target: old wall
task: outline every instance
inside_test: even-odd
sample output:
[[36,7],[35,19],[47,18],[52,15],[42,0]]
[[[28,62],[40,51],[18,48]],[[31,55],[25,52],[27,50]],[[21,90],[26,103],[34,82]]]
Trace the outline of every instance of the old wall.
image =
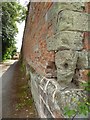
[[82,92],[81,88],[80,83],[87,80],[87,75],[89,67],[89,61],[88,63],[89,58],[88,56],[90,48],[89,43],[90,33],[89,20],[90,12],[89,7],[90,9],[90,4],[77,2],[75,3],[52,3],[48,2],[44,3],[36,2],[38,3],[31,3],[29,8],[29,12],[26,25],[23,42],[23,49],[22,47],[24,61],[26,65],[27,74],[28,73],[29,73],[31,77],[31,81],[29,81],[29,83],[31,87],[32,94],[40,117],[65,117],[64,114],[64,108],[68,103],[70,107],[74,109],[77,105],[76,106],[75,100],[73,103],[72,98],[74,97],[79,101],[80,97],[82,96]]
[[[36,69],[36,71],[42,74],[46,73],[45,72],[45,68],[47,64],[48,61],[54,61],[54,52],[48,52],[47,48],[46,43],[47,34],[50,34],[48,30],[47,29],[47,20],[46,13],[52,4],[53,3],[32,3],[30,8],[27,25],[26,30],[25,36],[24,37],[28,40],[25,40],[24,45],[24,55],[27,61],[32,62],[33,63],[30,63],[32,67]],[[31,58],[31,61],[30,60]]]

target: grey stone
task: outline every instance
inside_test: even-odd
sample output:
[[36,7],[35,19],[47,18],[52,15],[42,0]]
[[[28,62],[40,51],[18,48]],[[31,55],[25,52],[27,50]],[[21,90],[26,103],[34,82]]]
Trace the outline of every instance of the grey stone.
[[83,46],[82,41],[83,37],[82,33],[78,32],[67,31],[63,31],[58,34],[54,35],[54,36],[47,39],[46,38],[47,48],[50,52],[50,50],[54,50],[67,49],[79,50],[83,48]]
[[55,3],[57,2],[53,3],[52,7],[50,8],[47,14],[48,21],[50,21],[54,16],[58,15],[59,12],[63,10],[70,10],[79,11],[83,11],[84,5],[82,2],[72,2],[74,3],[68,2],[69,3],[65,2],[63,2],[57,3],[59,2]]
[[62,50],[64,51],[60,51],[56,53],[55,57],[55,61],[57,68],[57,80],[59,84],[63,84],[61,83],[67,84],[71,82],[74,74],[74,72],[76,68],[76,66],[78,54],[76,51],[68,50]]
[[49,83],[47,87],[47,94],[49,99],[52,99],[53,97],[53,92],[56,90],[55,85],[50,82]]
[[39,102],[39,92],[37,86],[36,88],[36,84],[35,81],[31,80],[31,90],[35,103],[38,104]]
[[47,81],[46,79],[43,79],[41,83],[40,82],[40,86],[42,87],[43,91],[46,85]]
[[[38,86],[39,86],[39,83],[41,79],[40,79],[40,76],[37,73],[33,73],[30,71],[30,75],[31,75],[31,82],[30,82],[30,86],[31,86],[31,92],[32,92],[32,95],[34,99],[34,101],[36,105],[38,111],[39,108],[38,104],[39,104],[40,101],[40,97],[39,97],[40,93],[39,93],[39,87]],[[40,80],[39,80],[40,79]]]
[[87,68],[85,69],[89,68],[88,53],[88,51],[84,50],[80,52],[78,52],[78,63],[77,61],[78,68],[83,69]]
[[90,31],[90,28],[88,26],[89,21],[88,16],[89,18],[90,14],[85,13],[81,13],[68,10],[67,10],[60,12],[58,19],[57,28],[56,28],[58,31],[67,30],[84,31]]
[[59,107],[61,108],[62,112],[63,114],[65,110],[64,108],[67,107],[72,110],[76,109],[77,111],[78,102],[80,102],[83,98],[84,94],[82,90],[73,89],[71,90],[57,91],[55,95],[55,100],[56,100]]

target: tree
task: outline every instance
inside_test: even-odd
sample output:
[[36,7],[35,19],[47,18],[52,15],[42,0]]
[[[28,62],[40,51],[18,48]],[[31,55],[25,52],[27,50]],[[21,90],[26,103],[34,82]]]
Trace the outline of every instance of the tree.
[[1,6],[2,4],[2,58],[3,60],[13,57],[14,53],[15,55],[16,48],[15,46],[16,42],[15,38],[18,32],[18,28],[16,23],[19,22],[21,22],[25,19],[26,15],[26,8],[21,6],[19,3],[15,2],[2,2]]

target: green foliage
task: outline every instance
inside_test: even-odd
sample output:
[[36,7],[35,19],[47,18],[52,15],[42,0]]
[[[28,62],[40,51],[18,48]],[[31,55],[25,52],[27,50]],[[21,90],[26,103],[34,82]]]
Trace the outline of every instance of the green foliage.
[[90,112],[90,103],[86,100],[87,101],[83,100],[82,102],[77,101],[77,108],[74,110],[69,108],[71,107],[67,106],[64,108],[64,115],[68,116],[69,118],[73,117],[77,115],[86,115],[84,116],[88,115],[88,112]]
[[82,84],[83,87],[85,87],[85,90],[89,92],[90,92],[90,81],[87,82]]
[[26,100],[26,105],[32,106],[30,105],[32,105],[34,101],[33,102],[33,98],[29,99]]
[[88,75],[89,78],[90,76],[90,72],[89,71],[87,75]]
[[33,102],[34,102],[32,98],[30,99],[24,99],[24,101],[20,101],[22,102],[16,104],[16,109],[20,110],[21,109],[22,109],[27,106],[32,106]]
[[[76,109],[72,110],[74,109],[72,109],[68,106],[67,105],[64,109],[64,115],[70,117],[68,118],[73,118],[77,115],[82,115],[87,116],[90,111],[90,101],[87,95],[87,98],[83,97],[82,101],[79,101],[75,99],[73,100],[75,101],[77,105]],[[84,88],[84,89],[87,93],[90,92],[90,82],[88,79],[88,82],[81,84]],[[89,78],[90,76],[90,72],[89,71],[87,75],[88,75]]]
[[64,115],[65,115],[69,117],[73,116],[76,112],[76,110],[72,110],[68,107],[70,106],[66,106],[64,109]]
[[1,3],[2,9],[2,59],[4,60],[10,58],[12,58],[15,53],[16,53],[16,49],[15,44],[16,44],[16,40],[15,38],[18,32],[18,28],[16,23],[19,22],[21,22],[25,19],[26,15],[26,9],[19,4],[20,3],[14,2],[3,2]]
[[20,88],[21,90],[20,89],[17,95],[17,96],[19,100],[19,101],[16,105],[16,109],[20,110],[21,109],[25,108],[27,106],[32,106],[34,101],[32,97],[28,95],[28,85],[24,85]]

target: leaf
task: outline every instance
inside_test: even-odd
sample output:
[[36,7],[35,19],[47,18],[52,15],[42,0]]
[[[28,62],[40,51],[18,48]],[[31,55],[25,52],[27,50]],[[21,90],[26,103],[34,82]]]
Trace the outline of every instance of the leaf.
[[81,103],[78,107],[79,114],[82,114],[87,115],[88,111],[88,107],[85,103]]
[[67,106],[64,108],[65,112],[64,110],[64,115],[67,115],[69,117],[73,116],[76,112],[76,110],[70,110],[69,106]]
[[90,72],[89,71],[87,75],[88,75],[89,78],[90,76]]
[[74,110],[69,110],[67,114],[68,114],[69,117],[71,117],[77,112]]

